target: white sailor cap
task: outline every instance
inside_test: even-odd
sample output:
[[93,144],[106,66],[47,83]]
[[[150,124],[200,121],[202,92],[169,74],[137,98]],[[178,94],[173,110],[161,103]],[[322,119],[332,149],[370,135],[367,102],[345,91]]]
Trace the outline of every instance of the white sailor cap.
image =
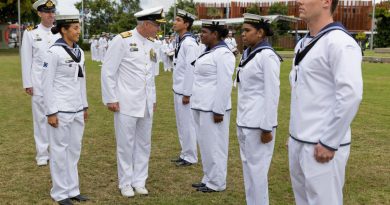
[[196,16],[186,11],[179,9],[177,9],[177,16],[178,16],[189,21],[193,22],[196,18]]
[[43,12],[55,12],[56,10],[57,1],[55,0],[36,0],[38,1],[34,2],[33,7],[35,9],[38,11]]
[[254,14],[248,13],[244,13],[243,15],[244,19],[244,23],[253,23],[257,24],[264,23],[268,23],[269,21],[270,20],[262,16]]
[[224,29],[226,24],[226,22],[225,21],[211,20],[202,20],[202,27],[206,28],[217,29]]
[[56,13],[56,23],[58,24],[62,24],[79,23],[80,21],[80,15],[78,10],[73,6],[61,6]]
[[249,13],[245,13],[243,14],[244,18],[244,23],[252,24],[253,25],[257,28],[261,28],[265,30],[266,36],[271,36],[273,35],[273,31],[272,30],[268,19],[262,16],[254,14]]
[[146,20],[154,21],[158,23],[166,23],[166,21],[164,18],[163,7],[153,7],[155,8],[151,8],[140,11],[134,14],[134,15],[137,19],[137,20],[141,21]]

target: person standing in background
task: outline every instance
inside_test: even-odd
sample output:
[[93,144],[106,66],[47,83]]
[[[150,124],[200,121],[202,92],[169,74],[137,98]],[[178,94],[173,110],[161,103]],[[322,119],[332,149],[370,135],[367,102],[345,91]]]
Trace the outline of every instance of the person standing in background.
[[174,59],[173,80],[174,104],[179,142],[180,142],[181,150],[179,157],[177,159],[171,160],[178,166],[189,166],[198,162],[197,151],[197,144],[195,131],[190,103],[192,92],[194,69],[193,63],[199,55],[199,49],[194,35],[190,32],[193,22],[196,18],[194,15],[183,10],[178,9],[173,28],[178,34],[178,39],[176,43],[175,54]]
[[38,0],[33,4],[33,8],[36,9],[41,20],[41,23],[32,29],[24,32],[21,50],[21,59],[22,71],[23,87],[28,95],[32,96],[33,129],[36,148],[36,161],[38,166],[44,166],[48,164],[49,156],[49,146],[48,131],[47,118],[45,115],[45,110],[43,97],[42,78],[43,69],[42,68],[43,63],[46,52],[55,41],[60,38],[60,35],[56,35],[52,34],[51,29],[55,20],[55,14],[57,1],[53,0]]

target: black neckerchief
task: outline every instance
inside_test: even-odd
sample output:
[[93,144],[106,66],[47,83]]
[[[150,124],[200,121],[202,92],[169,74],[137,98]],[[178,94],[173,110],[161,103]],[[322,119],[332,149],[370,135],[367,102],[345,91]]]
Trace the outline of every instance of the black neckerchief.
[[339,30],[343,31],[352,37],[351,35],[341,23],[337,22],[334,22],[327,25],[323,28],[321,30],[313,39],[311,39],[309,43],[304,47],[303,43],[305,39],[309,37],[309,33],[307,34],[306,35],[301,41],[300,49],[298,51],[295,56],[294,63],[295,66],[299,65],[299,64],[303,59],[306,55],[316,43],[319,39],[329,32],[335,30]]
[[267,41],[263,40],[263,41],[259,43],[253,48],[247,48],[244,52],[241,58],[239,65],[239,67],[243,67],[255,57],[257,53],[258,53],[265,49],[269,49],[273,51],[278,57],[280,61],[283,61],[282,57],[276,53],[276,52]]
[[[216,50],[216,49],[225,47],[226,48],[230,51],[230,50],[227,45],[224,41],[220,41],[217,45],[210,49],[208,46],[205,50],[198,58],[199,59],[205,55],[210,53]],[[193,65],[194,67],[196,60],[192,62],[191,65]]]
[[[73,60],[77,63],[79,63],[81,60],[81,54],[80,49],[78,45],[74,43],[73,45],[73,49],[69,47],[63,39],[64,38],[60,38],[52,45],[55,46],[60,46],[64,48],[64,49],[72,59]],[[78,72],[78,77],[84,77],[80,64],[78,64],[79,69]]]
[[182,43],[185,39],[185,38],[190,37],[194,38],[195,41],[198,45],[198,41],[197,43],[195,36],[192,33],[188,32],[187,32],[180,38],[179,36],[176,41],[175,52],[175,58],[179,57],[178,56],[179,51]]
[[[243,67],[253,59],[256,55],[258,53],[265,49],[269,49],[273,51],[278,57],[280,61],[283,61],[282,57],[276,53],[276,52],[266,40],[263,40],[263,41],[259,43],[253,48],[247,48],[244,52],[242,56],[238,67],[241,68]],[[236,80],[237,78],[237,82],[240,82],[240,80],[239,76],[240,70],[238,70]]]

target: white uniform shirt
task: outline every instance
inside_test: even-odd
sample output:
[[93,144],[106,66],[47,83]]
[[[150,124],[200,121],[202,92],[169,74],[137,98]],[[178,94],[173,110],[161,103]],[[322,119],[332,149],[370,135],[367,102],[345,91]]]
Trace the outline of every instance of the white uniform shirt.
[[106,49],[108,45],[108,42],[106,38],[105,37],[101,37],[99,40],[99,49]]
[[[273,128],[277,126],[277,113],[280,91],[279,87],[280,83],[279,77],[280,73],[280,60],[277,54],[272,49],[264,49],[259,52],[250,60],[243,67],[239,67],[237,72],[239,77],[238,88],[238,92],[237,125],[241,127],[261,129],[265,131],[271,132]],[[264,46],[259,46],[261,47],[254,48],[251,53],[252,53]],[[248,50],[246,50],[244,55],[247,55]]]
[[[46,107],[46,114],[49,115],[61,112],[68,112],[73,113],[81,111],[88,107],[86,91],[86,85],[84,59],[84,52],[79,48],[74,47],[80,51],[81,59],[79,63],[75,62],[62,46],[53,45],[47,52],[46,58],[43,67],[43,89],[44,103]],[[59,39],[56,44],[62,45],[66,45],[62,39]],[[83,77],[78,77],[80,67],[82,69]]]
[[192,109],[201,111],[212,112],[223,115],[227,110],[231,110],[232,75],[235,67],[235,58],[232,52],[228,48],[225,43],[222,42],[212,49],[204,53],[196,60],[194,74],[194,79],[192,91],[191,104]]
[[[342,144],[346,144],[350,143],[351,139],[350,125],[358,109],[362,96],[362,77],[361,68],[362,58],[361,49],[354,39],[341,30],[334,30],[324,35],[307,54],[296,69],[294,66],[290,74],[290,82],[292,89],[291,98],[290,135],[297,140],[313,144],[320,143],[332,149],[337,149]],[[297,45],[295,49],[295,54],[301,47],[302,39]]]
[[225,42],[228,46],[231,51],[234,52],[237,50],[237,44],[235,38],[231,37],[226,37],[228,38],[225,38],[224,42],[225,40]]
[[40,24],[32,30],[24,32],[21,50],[22,77],[23,79],[23,88],[28,88],[33,87],[33,91],[34,95],[42,96],[42,67],[45,55],[47,51],[54,42],[61,37],[59,34],[54,35],[51,31],[51,28],[47,28]]
[[149,40],[138,33],[137,28],[129,32],[125,32],[120,35],[118,35],[113,39],[103,63],[101,76],[102,84],[102,96],[104,104],[118,102],[120,107],[119,113],[135,117],[144,117],[145,109],[149,109],[149,113],[153,114],[153,105],[156,101],[155,83],[154,78],[155,73],[154,69],[155,59],[151,58],[152,53],[156,54],[153,41]]
[[181,41],[180,48],[178,51],[176,49],[177,57],[175,60],[175,64],[173,72],[173,91],[177,94],[187,96],[191,96],[192,92],[192,88],[194,71],[194,66],[190,64],[193,63],[199,55],[199,49],[196,40],[187,33],[183,36],[184,40]]

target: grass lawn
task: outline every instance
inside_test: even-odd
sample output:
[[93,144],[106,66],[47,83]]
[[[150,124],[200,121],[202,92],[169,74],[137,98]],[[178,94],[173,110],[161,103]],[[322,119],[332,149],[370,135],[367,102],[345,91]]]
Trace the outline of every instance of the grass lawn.
[[[160,75],[156,77],[158,107],[154,119],[152,142],[152,149],[147,186],[151,194],[147,197],[123,198],[118,191],[113,116],[102,104],[100,86],[100,68],[98,64],[90,61],[89,53],[87,53],[87,82],[90,118],[86,126],[81,157],[79,164],[79,173],[82,193],[88,195],[92,200],[86,204],[148,204],[169,205],[174,204],[187,205],[194,204],[205,205],[214,204],[223,205],[227,204],[236,205],[245,204],[245,198],[241,163],[235,127],[236,105],[236,88],[232,92],[233,106],[230,128],[230,138],[227,185],[227,191],[210,194],[198,193],[191,187],[191,183],[200,181],[202,174],[201,164],[185,168],[176,168],[169,160],[179,154],[179,146],[176,131],[173,103],[171,73],[160,71]],[[35,161],[35,147],[32,132],[31,98],[22,90],[20,60],[17,53],[8,54],[0,52],[0,80],[1,84],[0,103],[0,204],[53,204],[49,194],[51,186],[49,167],[37,167]],[[364,98],[359,112],[352,125],[353,139],[350,157],[347,169],[346,183],[344,188],[345,204],[390,204],[390,137],[390,68],[389,64],[379,64],[365,63],[363,67],[364,79]],[[288,169],[287,151],[285,145],[288,134],[290,92],[288,77],[291,61],[287,60],[281,66],[281,93],[279,109],[279,121],[274,154],[269,174],[270,204],[294,204]]]

